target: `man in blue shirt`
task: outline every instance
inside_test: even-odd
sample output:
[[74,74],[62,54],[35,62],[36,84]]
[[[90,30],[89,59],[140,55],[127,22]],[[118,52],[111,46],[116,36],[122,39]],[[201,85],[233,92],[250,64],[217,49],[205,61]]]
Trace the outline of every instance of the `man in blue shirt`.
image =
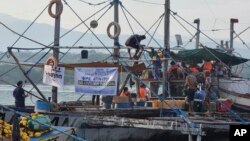
[[25,94],[25,92],[23,88],[22,89],[23,83],[22,81],[18,81],[17,83],[17,87],[15,88],[13,92],[13,96],[15,97],[15,106],[21,108],[25,108],[25,98],[29,95]]

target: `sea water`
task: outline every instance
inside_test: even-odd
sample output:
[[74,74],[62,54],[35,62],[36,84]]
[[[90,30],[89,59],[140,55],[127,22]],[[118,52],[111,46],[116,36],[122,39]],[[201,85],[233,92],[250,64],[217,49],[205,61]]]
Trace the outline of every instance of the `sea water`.
[[[91,100],[91,95],[84,95],[83,97],[81,93],[75,93],[75,89],[74,85],[65,85],[64,87],[60,88],[58,88],[58,104],[59,102],[68,101],[75,101],[79,99],[82,96],[81,100],[87,101]],[[13,96],[13,90],[16,88],[10,85],[0,85],[0,93],[1,97],[0,100],[0,104],[5,105],[14,105],[15,100]],[[52,89],[52,87],[47,85],[37,85],[37,86],[42,93],[46,98],[51,97],[52,97],[51,91]],[[36,101],[39,99],[31,95],[25,99],[25,104],[28,106],[34,106]],[[31,86],[33,85],[25,85],[23,88],[28,91],[29,91],[33,94],[39,97],[41,97],[37,91]]]

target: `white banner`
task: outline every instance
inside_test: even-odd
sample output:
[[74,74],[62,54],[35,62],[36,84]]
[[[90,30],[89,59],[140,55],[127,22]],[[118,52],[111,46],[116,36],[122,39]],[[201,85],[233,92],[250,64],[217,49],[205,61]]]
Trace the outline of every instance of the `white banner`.
[[63,67],[55,67],[53,68],[52,66],[48,65],[44,65],[43,83],[53,86],[58,87],[63,87],[64,81],[64,76],[65,68]]
[[75,92],[84,93],[82,94],[99,95],[116,95],[117,91],[118,77],[118,68],[115,68],[108,67],[104,68],[75,68],[75,79],[74,77],[75,85]]

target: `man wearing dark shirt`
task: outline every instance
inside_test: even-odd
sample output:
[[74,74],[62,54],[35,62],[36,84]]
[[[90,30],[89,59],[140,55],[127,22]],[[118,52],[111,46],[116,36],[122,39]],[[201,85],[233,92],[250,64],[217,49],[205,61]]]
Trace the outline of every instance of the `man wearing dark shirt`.
[[[131,36],[130,36],[125,43],[126,46],[131,47],[136,49],[136,50],[135,54],[133,58],[139,57],[137,56],[139,52],[139,51],[142,46],[140,44],[141,40],[143,40],[147,37],[144,35],[139,35],[135,34]],[[128,51],[130,59],[132,59],[132,57],[130,52],[130,48],[128,48]]]
[[16,107],[25,108],[25,97],[29,96],[27,95],[26,95],[23,88],[22,89],[23,83],[22,81],[18,81],[17,83],[17,87],[15,88],[13,92],[13,96],[15,97],[15,105]]

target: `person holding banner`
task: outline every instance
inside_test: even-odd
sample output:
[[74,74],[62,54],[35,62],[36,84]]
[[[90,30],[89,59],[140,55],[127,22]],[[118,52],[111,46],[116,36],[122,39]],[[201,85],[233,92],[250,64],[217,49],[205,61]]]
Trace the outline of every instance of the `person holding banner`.
[[13,94],[13,95],[15,99],[15,106],[21,108],[25,108],[25,98],[28,97],[28,94],[25,94],[25,92],[23,88],[22,89],[23,83],[22,81],[18,81],[17,83],[17,87],[14,89]]

